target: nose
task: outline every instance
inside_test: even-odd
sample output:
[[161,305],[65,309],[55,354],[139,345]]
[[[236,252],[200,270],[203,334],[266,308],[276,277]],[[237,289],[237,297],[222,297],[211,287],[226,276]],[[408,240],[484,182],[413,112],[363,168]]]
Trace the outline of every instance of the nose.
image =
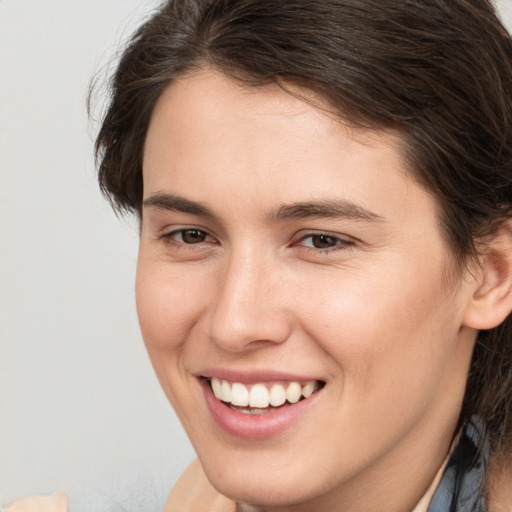
[[261,254],[247,253],[237,256],[233,254],[220,271],[217,277],[217,286],[209,312],[208,333],[211,340],[225,351],[237,352],[263,345],[283,343],[289,337],[292,327],[291,315],[287,308],[286,291],[286,283],[276,261],[264,258]]

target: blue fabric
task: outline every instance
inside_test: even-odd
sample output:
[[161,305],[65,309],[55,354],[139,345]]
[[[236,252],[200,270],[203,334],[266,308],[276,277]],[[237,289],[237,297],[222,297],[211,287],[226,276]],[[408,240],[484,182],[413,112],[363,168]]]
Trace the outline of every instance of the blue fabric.
[[480,418],[473,416],[463,428],[458,442],[450,457],[438,487],[429,505],[427,512],[487,512],[483,489],[484,485],[485,471],[490,453],[489,441],[483,437],[483,426]]

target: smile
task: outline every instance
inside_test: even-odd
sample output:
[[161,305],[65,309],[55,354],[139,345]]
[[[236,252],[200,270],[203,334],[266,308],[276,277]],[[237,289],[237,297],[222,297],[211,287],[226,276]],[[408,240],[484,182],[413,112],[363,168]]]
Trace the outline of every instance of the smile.
[[262,414],[270,412],[285,404],[294,404],[304,399],[309,397],[319,389],[322,384],[314,379],[303,384],[297,381],[293,381],[285,384],[279,383],[275,383],[271,385],[263,383],[256,383],[251,385],[247,385],[236,382],[230,383],[229,381],[216,378],[211,378],[210,384],[214,394],[217,399],[229,405],[231,409],[247,414]]
[[312,410],[317,410],[319,404],[324,403],[322,399],[327,383],[321,380],[295,377],[278,372],[269,371],[240,373],[229,371],[221,371],[213,369],[209,375],[201,375],[198,380],[210,418],[227,436],[249,440],[262,440],[272,438],[288,431],[295,423],[308,417],[314,417]]

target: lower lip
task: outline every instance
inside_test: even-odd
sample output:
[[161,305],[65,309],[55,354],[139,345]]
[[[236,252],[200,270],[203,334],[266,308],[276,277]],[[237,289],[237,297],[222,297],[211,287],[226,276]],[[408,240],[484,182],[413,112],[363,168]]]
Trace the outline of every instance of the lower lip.
[[206,403],[211,414],[216,424],[229,435],[245,439],[255,440],[266,439],[278,435],[286,430],[308,413],[311,406],[314,403],[319,392],[315,393],[309,397],[294,404],[285,405],[270,412],[256,415],[246,414],[237,411],[230,408],[223,402],[216,398],[209,384],[205,379],[201,379],[201,384]]

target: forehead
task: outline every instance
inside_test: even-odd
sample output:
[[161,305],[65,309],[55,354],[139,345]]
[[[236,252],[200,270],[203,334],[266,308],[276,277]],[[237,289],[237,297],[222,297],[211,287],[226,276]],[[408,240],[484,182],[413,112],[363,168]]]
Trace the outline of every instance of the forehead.
[[[279,82],[253,86],[233,79],[221,72],[210,68],[202,68],[183,75],[171,83],[164,91],[159,99],[153,112],[151,124],[155,124],[155,118],[159,118],[159,112],[165,116],[170,111],[161,105],[172,103],[172,110],[178,115],[185,112],[191,124],[199,118],[203,119],[209,117],[220,123],[224,118],[217,115],[222,111],[231,110],[229,120],[233,123],[249,119],[253,122],[267,118],[277,121],[281,116],[291,122],[295,119],[299,122],[301,115],[321,119],[323,123],[328,122],[333,130],[342,132],[346,135],[364,144],[370,144],[374,141],[382,142],[385,138],[389,144],[400,148],[403,141],[399,131],[390,129],[369,128],[355,122],[317,93],[307,88],[291,83]],[[179,96],[179,100],[173,102],[171,98]]]
[[[362,129],[343,119],[328,105],[310,91],[293,86],[283,88],[276,84],[257,87],[250,87],[236,82],[217,71],[204,70],[185,76],[170,85],[161,96],[154,110],[147,135],[144,156],[144,177],[146,181],[158,160],[168,170],[182,162],[191,165],[202,162],[214,173],[220,167],[237,158],[252,162],[254,167],[265,167],[276,174],[293,169],[297,178],[301,178],[301,160],[316,158],[315,171],[317,179],[326,174],[325,160],[334,156],[334,147],[347,161],[351,156],[373,155],[374,159],[393,159],[395,170],[405,177],[409,175],[402,157],[402,140],[398,134],[390,131]],[[272,157],[279,157],[280,170],[272,166]],[[374,172],[378,174],[380,166],[375,161]],[[231,166],[239,167],[235,160]],[[357,174],[358,169],[354,166],[353,173]]]
[[200,195],[210,194],[210,199],[245,197],[246,205],[257,203],[270,209],[277,203],[336,197],[351,200],[355,199],[365,207],[380,209],[379,216],[388,214],[412,215],[418,203],[413,197],[422,195],[430,206],[422,214],[434,215],[433,200],[410,176],[403,155],[401,138],[395,133],[382,130],[363,130],[339,119],[307,91],[286,91],[274,84],[262,87],[248,87],[235,82],[220,72],[204,70],[183,77],[165,90],[155,107],[146,138],[143,167],[144,194],[166,190],[198,200]]

